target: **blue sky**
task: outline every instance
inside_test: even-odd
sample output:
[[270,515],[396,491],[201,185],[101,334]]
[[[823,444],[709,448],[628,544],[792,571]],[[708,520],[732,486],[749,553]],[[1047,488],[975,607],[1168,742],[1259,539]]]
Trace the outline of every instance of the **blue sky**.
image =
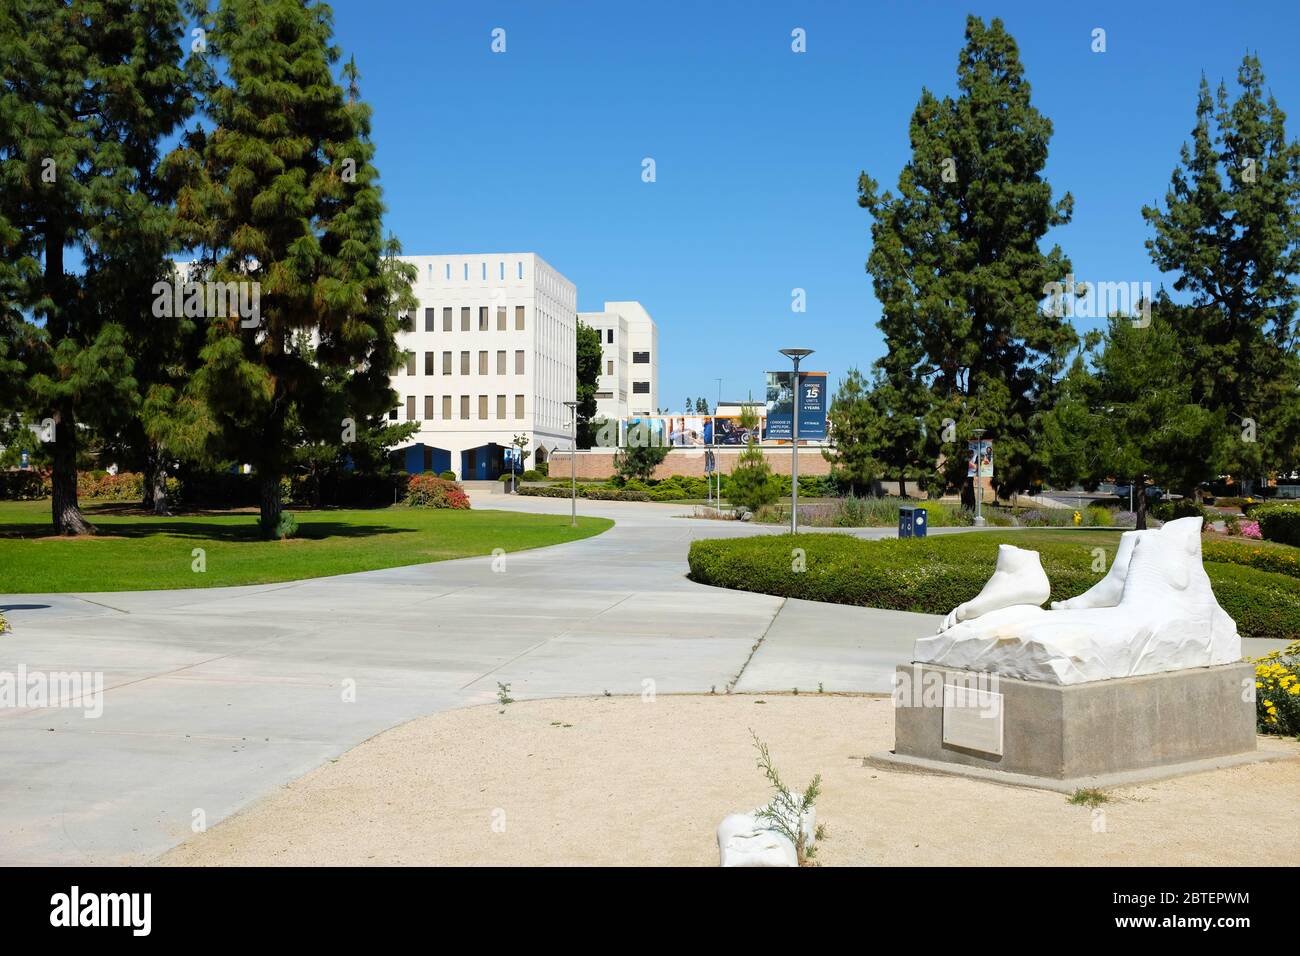
[[[815,348],[807,369],[829,371],[833,383],[853,364],[865,369],[883,352],[878,309],[864,265],[869,249],[869,216],[855,204],[860,170],[891,186],[908,154],[907,123],[922,88],[952,93],[966,13],[1002,18],[1018,42],[1035,103],[1056,125],[1046,174],[1056,193],[1075,196],[1074,222],[1048,235],[1070,255],[1080,279],[1161,282],[1145,251],[1141,205],[1163,199],[1182,142],[1189,137],[1199,76],[1232,81],[1244,52],[1256,51],[1294,139],[1300,131],[1300,59],[1295,56],[1300,5],[1292,3],[1208,3],[694,2],[433,2],[426,0],[335,0],[336,41],[361,69],[363,96],[374,106],[374,136],[391,229],[411,254],[534,250],[577,284],[580,310],[597,310],[606,299],[639,299],[660,325],[660,404],[678,412],[687,395],[731,399],[762,393],[764,370],[784,367],[780,346]],[[1107,52],[1091,53],[1091,30],[1106,29]],[[791,30],[806,29],[807,53],[791,52]],[[807,312],[791,312],[791,289],[806,289]],[[505,29],[506,53],[491,52],[491,31]],[[644,157],[655,159],[657,182],[641,181]]]

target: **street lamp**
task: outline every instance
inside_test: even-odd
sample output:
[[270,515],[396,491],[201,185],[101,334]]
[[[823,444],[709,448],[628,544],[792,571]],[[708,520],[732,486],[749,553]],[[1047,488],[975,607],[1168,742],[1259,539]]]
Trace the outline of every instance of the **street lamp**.
[[981,448],[980,441],[987,430],[983,428],[973,428],[972,433],[975,437],[976,445],[974,482],[977,495],[977,506],[974,524],[978,527],[985,527],[985,521],[982,516],[982,487],[980,480],[981,459],[980,454]]
[[798,438],[800,402],[801,396],[799,370],[800,360],[814,353],[812,349],[788,348],[779,351],[793,361],[792,430],[792,465],[791,469],[792,493],[791,531],[792,535],[797,533],[798,466]]
[[574,400],[563,401],[564,406],[569,409],[571,417],[571,441],[570,450],[571,472],[571,506],[572,510],[571,525],[576,528],[576,424],[578,401]]

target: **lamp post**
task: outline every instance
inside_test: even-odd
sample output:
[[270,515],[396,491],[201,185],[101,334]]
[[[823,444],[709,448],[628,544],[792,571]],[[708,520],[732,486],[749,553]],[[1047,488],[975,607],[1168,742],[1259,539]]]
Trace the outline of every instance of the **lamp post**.
[[577,408],[579,404],[575,399],[562,402],[569,410],[571,417],[571,443],[570,450],[571,472],[571,526],[576,527],[576,426]]
[[981,458],[980,454],[981,448],[980,442],[987,429],[982,428],[973,428],[972,432],[976,439],[975,470],[974,482],[977,494],[977,506],[974,524],[978,527],[986,526],[982,515],[982,486],[980,482]]
[[797,534],[798,467],[798,450],[799,416],[801,396],[799,366],[802,359],[814,353],[812,349],[788,348],[779,351],[793,361],[792,396],[792,465],[791,469],[792,493],[791,534]]

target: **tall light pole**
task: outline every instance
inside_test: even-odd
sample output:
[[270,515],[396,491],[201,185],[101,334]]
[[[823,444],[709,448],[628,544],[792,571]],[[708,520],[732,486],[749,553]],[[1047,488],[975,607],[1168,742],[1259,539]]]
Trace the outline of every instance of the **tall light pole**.
[[575,400],[562,402],[569,410],[571,417],[571,443],[570,450],[571,472],[571,526],[576,527],[576,428],[577,408],[580,403]]
[[802,359],[814,353],[812,349],[788,348],[779,351],[793,361],[792,394],[792,462],[791,470],[792,490],[791,534],[797,534],[798,467],[798,450],[799,416],[801,397],[799,366]]
[[982,516],[982,486],[980,482],[981,458],[982,447],[980,442],[987,429],[975,427],[972,431],[976,439],[975,472],[974,481],[977,494],[977,507],[974,525],[978,527],[983,527],[985,522]]

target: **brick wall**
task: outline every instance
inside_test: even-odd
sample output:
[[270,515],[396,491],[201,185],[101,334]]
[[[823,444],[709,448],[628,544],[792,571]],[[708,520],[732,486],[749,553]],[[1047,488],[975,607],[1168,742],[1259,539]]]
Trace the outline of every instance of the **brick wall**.
[[[653,478],[665,478],[676,475],[705,477],[705,457],[703,449],[673,448],[656,470]],[[607,449],[578,450],[576,457],[576,476],[581,479],[605,479],[614,475],[613,450]],[[827,475],[830,471],[830,463],[823,458],[820,448],[803,447],[799,454],[799,475]],[[763,448],[764,455],[773,471],[778,474],[790,474],[792,454],[789,447]],[[551,454],[549,474],[554,478],[564,477],[570,474],[569,452],[558,450]],[[742,450],[738,447],[734,449],[714,448],[717,466],[724,474],[731,472]]]

